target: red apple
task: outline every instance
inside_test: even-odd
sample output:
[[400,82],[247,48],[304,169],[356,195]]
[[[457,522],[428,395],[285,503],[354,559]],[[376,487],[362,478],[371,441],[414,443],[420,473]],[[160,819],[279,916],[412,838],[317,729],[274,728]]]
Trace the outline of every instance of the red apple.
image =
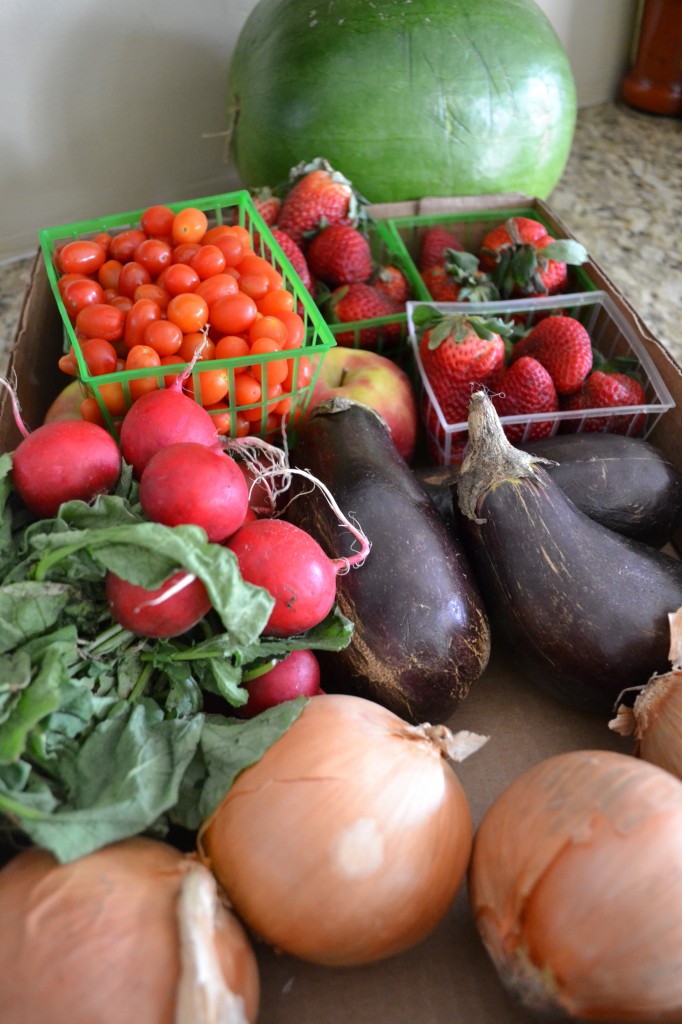
[[385,420],[396,448],[406,461],[410,461],[416,444],[418,417],[416,400],[410,379],[404,370],[388,358],[371,351],[338,346],[330,349],[324,356],[309,404],[308,411],[324,400],[335,397],[344,397],[364,404],[374,409]]
[[77,419],[81,419],[80,408],[84,396],[80,381],[75,380],[67,384],[54,400],[45,414],[44,422]]

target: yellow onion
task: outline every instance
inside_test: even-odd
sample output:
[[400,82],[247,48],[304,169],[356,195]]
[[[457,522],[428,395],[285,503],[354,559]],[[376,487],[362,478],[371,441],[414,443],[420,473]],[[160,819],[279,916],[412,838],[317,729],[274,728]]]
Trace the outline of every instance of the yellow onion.
[[340,966],[364,964],[396,954],[421,941],[445,915],[464,877],[470,853],[472,829],[468,800],[446,757],[457,757],[458,738],[443,727],[413,726],[373,701],[346,695],[320,695],[311,699],[296,722],[254,765],[243,771],[200,835],[200,848],[241,919],[261,938],[278,949],[316,963]]
[[639,691],[632,707],[625,705],[618,706],[616,717],[609,722],[609,728],[621,735],[634,735],[635,743],[634,754],[663,768],[682,778],[682,609],[669,616],[671,635],[669,658],[671,662],[671,671],[655,675]]
[[583,1021],[640,1022],[659,1024],[682,1022],[682,782],[656,766],[626,754],[604,751],[573,751],[546,759],[517,778],[494,802],[484,816],[475,836],[469,876],[470,900],[480,934],[502,979],[526,1006]]
[[50,852],[35,848],[20,853],[0,871],[0,1018],[3,1024],[200,1024],[254,1024],[259,1002],[259,976],[253,951],[242,925],[219,901],[215,880],[204,866],[162,842],[139,838],[117,843],[64,865],[57,862]]

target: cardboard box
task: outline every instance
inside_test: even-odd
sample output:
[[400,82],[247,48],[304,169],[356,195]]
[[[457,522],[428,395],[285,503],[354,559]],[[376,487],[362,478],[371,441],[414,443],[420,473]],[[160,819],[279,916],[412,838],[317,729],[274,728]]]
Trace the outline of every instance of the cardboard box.
[[[261,968],[262,998],[260,1021],[267,1024],[413,1024],[526,1024],[531,1018],[527,1011],[514,1003],[500,983],[475,930],[464,886],[445,919],[428,939],[407,953],[381,963],[354,969],[328,969],[304,963],[255,944]],[[603,719],[566,707],[535,689],[509,666],[504,650],[495,647],[490,666],[448,724],[454,729],[468,729],[491,736],[488,744],[456,769],[471,804],[475,825],[498,794],[514,779],[533,764],[553,754],[574,749],[604,748],[631,753],[631,741],[613,734]],[[24,418],[31,428],[38,425],[51,400],[68,380],[55,370],[62,343],[61,323],[41,261],[37,259],[26,295],[9,371],[15,374]],[[589,264],[596,286],[610,292],[653,360],[677,405],[661,417],[650,439],[682,468],[682,370],[642,323],[631,305],[619,294],[599,266]],[[20,441],[6,393],[0,403],[0,451],[9,451]]]

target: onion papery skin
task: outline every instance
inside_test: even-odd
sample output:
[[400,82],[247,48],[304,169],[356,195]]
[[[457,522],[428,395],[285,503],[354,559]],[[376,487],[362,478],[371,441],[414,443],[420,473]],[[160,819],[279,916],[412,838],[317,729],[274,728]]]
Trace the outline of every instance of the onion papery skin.
[[[0,1020],[5,1024],[174,1024],[180,960],[176,908],[181,885],[192,860],[169,845],[152,839],[138,838],[116,843],[67,864],[59,864],[51,853],[35,847],[18,854],[0,873]],[[233,991],[242,995],[249,1024],[256,1020],[259,1000],[259,979],[255,956],[243,927],[226,908],[219,904],[215,935],[216,948],[225,980]]]
[[292,727],[256,763],[241,774],[200,835],[200,848],[241,919],[262,939],[279,950],[314,963],[340,967],[370,963],[400,953],[425,938],[445,916],[465,876],[471,848],[472,828],[469,803],[456,775],[435,744],[390,711],[366,699],[348,695],[320,694],[310,701]]
[[572,751],[540,762],[513,782],[491,805],[476,832],[469,875],[469,896],[481,937],[503,981],[529,1009],[557,1012],[576,1020],[662,1024],[682,1023],[682,783],[667,772],[632,756],[608,751]]

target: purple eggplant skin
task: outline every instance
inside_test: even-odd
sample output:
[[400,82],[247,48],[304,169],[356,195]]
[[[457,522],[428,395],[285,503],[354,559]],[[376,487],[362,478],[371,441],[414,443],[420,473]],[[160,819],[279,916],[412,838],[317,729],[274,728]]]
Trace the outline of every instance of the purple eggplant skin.
[[[337,577],[337,599],[340,610],[355,624],[349,647],[334,653],[319,652],[323,690],[351,693],[374,700],[410,722],[445,723],[486,667],[490,652],[490,631],[487,617],[465,555],[394,446],[383,419],[366,406],[346,400],[332,400],[315,407],[297,436],[291,464],[309,471],[330,490],[341,510],[359,524],[372,546],[363,564]],[[293,489],[302,493],[287,505],[286,517],[314,537],[330,557],[349,557],[358,544],[342,527],[320,489],[294,477]]]
[[494,640],[499,639],[522,671],[544,690],[575,707],[600,714],[611,714],[623,690],[644,685],[653,673],[669,671],[670,630],[668,616],[682,606],[682,563],[671,555],[618,534],[585,515],[569,499],[535,457],[512,447],[502,435],[492,453],[474,417],[486,401],[485,416],[493,409],[487,397],[472,397],[469,425],[471,444],[461,470],[458,486],[458,528],[474,570],[490,620]]
[[[557,464],[545,467],[553,479],[576,506],[591,518],[617,532],[655,547],[664,546],[682,525],[682,472],[655,446],[640,438],[604,433],[586,433],[560,435],[518,444],[517,448],[551,460]],[[453,490],[457,484],[460,466],[446,467],[417,467],[414,472],[446,521],[452,523]]]

